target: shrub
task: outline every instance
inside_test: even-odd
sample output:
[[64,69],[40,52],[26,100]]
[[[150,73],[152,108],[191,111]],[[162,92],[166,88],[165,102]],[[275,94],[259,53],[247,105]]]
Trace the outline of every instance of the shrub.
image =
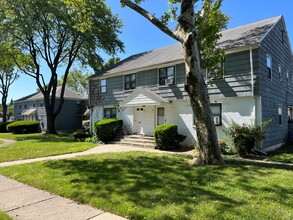
[[239,156],[245,156],[253,151],[256,141],[260,141],[265,138],[265,134],[262,128],[272,122],[269,120],[259,125],[255,124],[251,125],[245,125],[247,124],[240,125],[234,122],[232,124],[227,130],[226,132],[231,138]]
[[154,131],[154,136],[156,144],[156,148],[161,149],[168,149],[168,148],[177,146],[178,135],[177,126],[176,124],[163,124],[158,126],[157,126]]
[[90,135],[84,130],[86,129],[78,129],[78,130],[73,133],[73,134],[75,141],[84,141],[84,139],[88,138]]
[[7,128],[6,128],[8,124],[11,124],[13,122],[4,122],[0,123],[0,133],[4,133],[8,132]]
[[95,130],[95,133],[99,140],[103,142],[108,142],[114,140],[114,138],[118,136],[122,129],[123,121],[122,119],[114,118],[110,118],[108,119],[103,119],[99,121],[95,122],[94,126]]
[[7,131],[17,134],[37,133],[41,132],[39,121],[15,121],[17,122],[13,122],[7,125]]

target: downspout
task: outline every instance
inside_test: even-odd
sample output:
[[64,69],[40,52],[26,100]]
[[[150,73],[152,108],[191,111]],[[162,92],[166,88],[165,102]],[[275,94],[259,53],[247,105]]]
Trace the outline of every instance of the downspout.
[[251,75],[251,95],[253,98],[254,94],[254,77],[253,62],[253,54],[251,46],[250,48],[250,61]]

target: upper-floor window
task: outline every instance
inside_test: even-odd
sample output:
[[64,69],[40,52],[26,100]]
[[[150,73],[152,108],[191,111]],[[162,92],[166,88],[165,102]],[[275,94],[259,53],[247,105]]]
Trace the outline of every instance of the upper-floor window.
[[281,82],[282,73],[282,69],[280,63],[278,66],[278,71],[279,79]]
[[136,74],[128,74],[130,75],[125,75],[124,78],[124,89],[127,90],[135,89],[136,87]]
[[116,112],[117,112],[116,108],[104,108],[104,118],[116,118]]
[[106,93],[106,88],[107,82],[106,84],[106,79],[101,79],[100,82],[100,93]]
[[271,80],[272,78],[272,61],[271,57],[267,55],[266,61],[267,71],[267,78]]
[[21,109],[21,107],[23,106],[19,105],[19,109]]
[[159,85],[174,85],[175,81],[175,67],[173,66],[170,67],[162,68],[159,69]]

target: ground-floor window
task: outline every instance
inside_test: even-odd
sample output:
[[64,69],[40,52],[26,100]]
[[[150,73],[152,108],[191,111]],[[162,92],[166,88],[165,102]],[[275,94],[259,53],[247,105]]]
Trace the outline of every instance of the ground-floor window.
[[159,125],[164,124],[165,116],[165,111],[164,107],[158,107],[157,110],[157,125]]
[[215,126],[220,126],[222,123],[222,104],[220,103],[212,103],[211,106],[211,110],[213,117]]
[[116,108],[104,108],[104,118],[116,118],[116,112],[117,114]]
[[278,123],[280,126],[283,125],[282,109],[282,105],[280,104],[278,104]]
[[[211,106],[211,111],[212,113],[215,126],[221,126],[222,124],[222,104],[220,103],[212,103]],[[195,118],[193,113],[193,126],[195,126]]]

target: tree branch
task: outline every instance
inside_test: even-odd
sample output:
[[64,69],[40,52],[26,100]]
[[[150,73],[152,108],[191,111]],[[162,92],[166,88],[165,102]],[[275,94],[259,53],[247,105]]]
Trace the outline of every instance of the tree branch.
[[160,20],[150,13],[138,5],[134,3],[130,0],[120,0],[121,3],[127,6],[143,16],[144,17],[163,32],[174,39],[180,42],[182,42],[182,40],[180,36],[174,31],[172,30],[161,22]]

